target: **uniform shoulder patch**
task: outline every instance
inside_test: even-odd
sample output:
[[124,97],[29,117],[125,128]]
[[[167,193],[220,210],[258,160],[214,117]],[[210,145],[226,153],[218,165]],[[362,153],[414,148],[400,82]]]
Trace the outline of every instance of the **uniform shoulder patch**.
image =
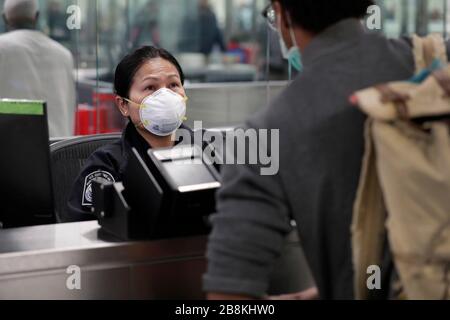
[[101,181],[114,183],[116,182],[112,174],[106,171],[98,170],[87,175],[85,179],[84,185],[83,192],[82,206],[92,206],[93,201],[92,192],[93,194],[92,188],[92,184],[95,179],[99,179]]

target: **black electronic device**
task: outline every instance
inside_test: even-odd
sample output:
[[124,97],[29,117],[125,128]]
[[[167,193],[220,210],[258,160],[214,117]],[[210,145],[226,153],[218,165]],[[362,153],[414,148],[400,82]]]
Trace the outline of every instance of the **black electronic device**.
[[8,228],[55,223],[54,212],[49,143],[49,137],[46,108],[45,102],[37,101],[13,100],[0,100],[0,149],[2,154],[0,158],[1,181],[0,186],[0,194],[2,205],[0,212],[0,222],[3,228]]
[[221,185],[218,172],[209,159],[205,159],[201,148],[194,145],[181,145],[173,148],[150,150],[144,158],[134,149],[123,176],[123,182],[114,184],[94,183],[94,207],[101,226],[107,231],[123,239],[138,239],[143,238],[156,239],[206,234],[209,230],[208,218],[215,210],[215,193]]

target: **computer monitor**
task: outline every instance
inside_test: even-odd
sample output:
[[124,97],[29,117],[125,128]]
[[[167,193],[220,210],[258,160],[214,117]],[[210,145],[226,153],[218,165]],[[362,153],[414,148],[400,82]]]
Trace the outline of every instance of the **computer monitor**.
[[174,148],[149,150],[147,155],[141,155],[134,149],[128,160],[126,168],[123,174],[123,183],[110,184],[94,183],[94,210],[103,229],[123,239],[138,239],[142,238],[155,239],[201,235],[207,234],[210,230],[208,217],[215,212],[215,193],[221,187],[219,174],[213,165],[209,165],[210,161],[206,161],[199,146],[181,145]]
[[214,166],[211,159],[206,160],[201,147],[187,144],[167,149],[151,149],[148,151],[150,172],[152,171],[159,184],[164,191],[161,203],[161,208],[158,225],[164,234],[171,234],[175,236],[185,236],[193,234],[206,234],[209,230],[209,216],[215,212],[215,195],[217,191],[221,186],[219,174]]
[[55,223],[54,213],[49,144],[49,135],[45,102],[40,101],[8,100],[0,100],[0,170],[1,174],[0,193],[1,204],[0,215],[1,228],[8,228]]

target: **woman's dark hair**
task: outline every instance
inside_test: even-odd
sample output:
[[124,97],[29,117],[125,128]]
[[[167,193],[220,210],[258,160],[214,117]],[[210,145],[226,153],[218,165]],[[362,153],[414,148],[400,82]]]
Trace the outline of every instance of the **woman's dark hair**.
[[368,7],[374,4],[374,0],[272,0],[272,2],[279,2],[282,6],[290,15],[293,21],[293,23],[308,31],[315,33],[319,33],[336,23],[344,19],[351,18],[363,18],[367,13]]
[[156,58],[161,58],[166,60],[175,66],[179,73],[182,84],[184,85],[185,77],[182,69],[180,65],[173,55],[164,49],[151,46],[145,46],[138,49],[132,53],[124,57],[117,67],[115,72],[114,87],[115,93],[119,96],[125,98],[129,98],[129,94],[133,81],[134,76],[142,65],[149,60]]

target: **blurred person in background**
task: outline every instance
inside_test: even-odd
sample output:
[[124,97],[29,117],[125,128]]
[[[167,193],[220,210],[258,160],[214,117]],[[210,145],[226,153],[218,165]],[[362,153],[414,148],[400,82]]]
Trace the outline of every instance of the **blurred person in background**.
[[253,6],[251,1],[245,0],[241,0],[236,7],[235,11],[233,16],[235,20],[235,24],[239,33],[244,33],[248,34],[253,32],[253,15],[255,14]]
[[179,50],[182,52],[197,53],[202,53],[208,58],[216,45],[219,47],[222,52],[226,52],[226,47],[223,36],[222,31],[220,30],[216,16],[210,5],[208,0],[198,0],[198,12],[193,16],[186,16],[182,25],[181,38],[179,45]]
[[51,137],[73,136],[74,118],[76,99],[75,85],[73,73],[74,65],[73,58],[69,50],[36,29],[39,15],[37,0],[6,0],[3,9],[3,16],[8,32],[0,36],[0,72],[2,76],[0,80],[0,98],[42,100],[47,102],[47,110],[49,122],[49,131]]
[[54,40],[61,43],[70,40],[70,32],[66,25],[66,17],[65,13],[62,9],[61,3],[55,0],[49,2],[47,10],[47,16],[49,32],[49,36]]
[[161,47],[160,27],[159,22],[159,18],[160,10],[158,2],[154,0],[149,0],[145,5],[138,13],[135,18],[131,30],[131,47],[136,49],[142,46],[149,45],[157,47]]

